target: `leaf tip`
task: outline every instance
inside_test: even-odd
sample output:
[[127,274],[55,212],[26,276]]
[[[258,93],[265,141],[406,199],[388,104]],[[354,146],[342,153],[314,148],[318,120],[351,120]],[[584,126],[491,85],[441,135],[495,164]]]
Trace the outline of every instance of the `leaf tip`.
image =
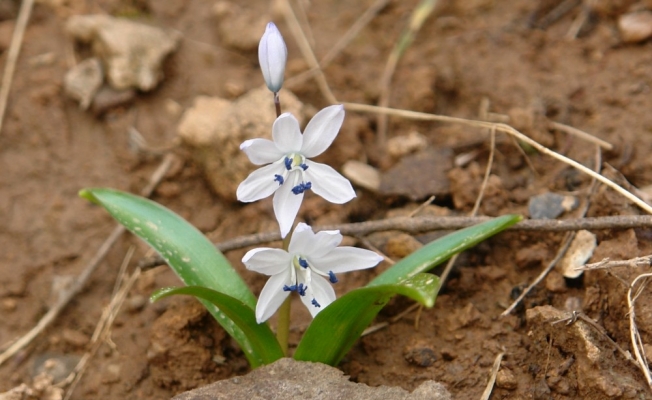
[[78,193],[79,196],[95,204],[100,204],[100,202],[94,194],[92,189],[81,189]]

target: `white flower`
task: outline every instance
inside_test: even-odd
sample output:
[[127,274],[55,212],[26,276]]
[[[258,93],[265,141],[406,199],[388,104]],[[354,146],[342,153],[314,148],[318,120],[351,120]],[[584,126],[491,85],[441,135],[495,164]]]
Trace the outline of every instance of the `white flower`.
[[267,25],[265,32],[260,41],[258,51],[259,61],[266,84],[270,91],[276,93],[281,89],[284,79],[284,74],[287,58],[287,47],[280,32],[274,23],[270,21]]
[[373,251],[351,247],[336,247],[342,242],[342,235],[337,231],[322,231],[315,234],[310,226],[299,222],[291,238],[288,251],[272,248],[259,248],[248,251],[242,261],[248,269],[270,276],[260,295],[256,308],[256,318],[258,323],[262,323],[271,317],[291,292],[298,292],[303,303],[314,316],[335,300],[335,293],[330,284],[339,281],[335,274],[374,267],[384,259]]
[[316,114],[306,127],[304,134],[301,133],[298,121],[289,113],[285,113],[278,117],[273,125],[272,131],[273,141],[265,139],[254,139],[243,142],[240,147],[247,155],[251,162],[257,165],[270,164],[253,171],[237,188],[237,199],[243,202],[252,202],[269,196],[274,193],[273,204],[274,210],[283,238],[288,234],[300,207],[305,191],[311,189],[318,195],[333,203],[341,204],[353,199],[356,195],[349,181],[329,166],[309,160],[325,151],[336,137],[344,117],[344,110],[342,104],[327,107]]

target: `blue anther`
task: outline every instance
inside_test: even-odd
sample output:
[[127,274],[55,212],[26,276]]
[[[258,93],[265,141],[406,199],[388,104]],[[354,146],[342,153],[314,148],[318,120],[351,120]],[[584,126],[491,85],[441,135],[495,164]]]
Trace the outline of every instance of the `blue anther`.
[[303,283],[299,283],[296,289],[297,293],[302,296],[305,296],[307,287],[308,286],[304,286]]
[[279,186],[283,184],[284,183],[284,179],[281,175],[275,174],[274,182],[275,181],[277,181],[279,184]]
[[306,260],[302,258],[299,258],[298,261],[299,265],[305,269],[306,268],[308,268],[308,264]]
[[291,159],[288,157],[286,157],[284,161],[285,166],[287,170],[291,170],[292,168],[292,159]]
[[329,279],[332,284],[333,282],[333,284],[338,282],[338,280],[335,275],[332,271],[329,271]]
[[300,166],[304,171],[308,169],[308,164],[307,166],[304,162],[303,164],[300,164]]
[[321,307],[319,303],[316,301],[317,300],[313,298],[312,302],[310,303],[316,307],[320,308]]
[[284,285],[283,290],[283,291],[290,292],[297,291],[297,285],[287,286],[289,285]]
[[292,192],[296,195],[298,195],[306,191],[307,190],[311,189],[311,182],[307,182],[305,183],[303,182],[292,188]]

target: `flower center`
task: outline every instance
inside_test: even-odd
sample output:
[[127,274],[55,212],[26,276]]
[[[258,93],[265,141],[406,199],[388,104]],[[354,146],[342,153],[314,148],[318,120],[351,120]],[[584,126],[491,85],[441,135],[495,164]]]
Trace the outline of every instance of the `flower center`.
[[291,189],[293,194],[298,195],[312,188],[312,183],[309,181],[304,181],[304,171],[308,170],[308,165],[305,163],[306,159],[301,153],[292,153],[287,155],[277,162],[283,162],[285,169],[282,174],[274,174],[274,181],[278,182],[279,186],[284,184],[287,180],[290,174],[294,175],[291,185],[293,185]]

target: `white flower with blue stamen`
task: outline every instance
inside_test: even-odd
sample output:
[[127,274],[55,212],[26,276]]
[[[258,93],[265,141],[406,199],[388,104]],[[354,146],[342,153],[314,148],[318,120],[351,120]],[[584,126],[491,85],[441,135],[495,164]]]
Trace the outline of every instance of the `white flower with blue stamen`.
[[236,193],[239,201],[246,202],[253,202],[274,194],[273,207],[283,238],[288,234],[298,213],[305,191],[310,190],[332,203],[341,204],[353,199],[356,195],[349,181],[329,166],[311,161],[310,158],[320,155],[329,147],[337,135],[342,124],[344,116],[343,105],[333,105],[325,108],[317,113],[308,124],[302,135],[297,119],[289,113],[285,113],[278,117],[273,125],[272,132],[273,141],[265,139],[254,139],[243,142],[239,148],[245,152],[252,163],[264,166],[251,173],[239,186]]
[[342,235],[337,231],[322,231],[314,234],[311,227],[303,223],[299,223],[294,231],[287,250],[272,248],[259,248],[248,251],[242,261],[248,269],[270,276],[261,293],[256,308],[256,318],[258,323],[262,323],[272,316],[291,292],[297,292],[303,303],[314,316],[335,300],[336,296],[331,284],[338,281],[336,274],[374,267],[384,259],[373,251],[351,247],[336,247],[342,242]]

